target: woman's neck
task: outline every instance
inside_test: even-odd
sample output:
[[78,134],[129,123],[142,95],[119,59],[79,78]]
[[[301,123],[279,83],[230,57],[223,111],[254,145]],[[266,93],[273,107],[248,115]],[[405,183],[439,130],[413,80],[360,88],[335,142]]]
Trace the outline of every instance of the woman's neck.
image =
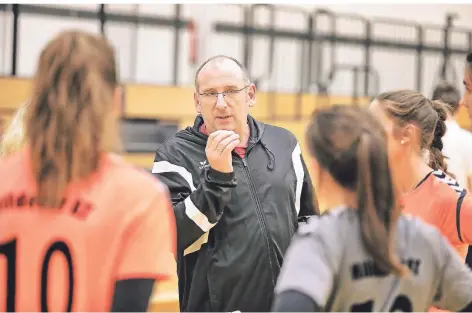
[[338,207],[357,208],[357,196],[355,192],[348,191],[342,188],[337,189],[339,190],[330,190],[330,196],[323,199],[319,199],[319,204],[321,211],[327,211],[338,208]]
[[396,180],[398,189],[401,194],[405,194],[413,190],[421,181],[426,175],[432,171],[432,170],[425,162],[421,156],[413,156],[413,157],[405,161],[401,169],[397,169],[397,178]]

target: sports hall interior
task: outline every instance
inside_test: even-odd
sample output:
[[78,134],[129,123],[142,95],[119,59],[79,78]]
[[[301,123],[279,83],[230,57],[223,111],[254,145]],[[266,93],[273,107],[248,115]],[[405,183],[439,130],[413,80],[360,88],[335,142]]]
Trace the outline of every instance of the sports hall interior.
[[[156,149],[175,132],[192,124],[196,114],[193,101],[195,69],[207,58],[218,53],[238,58],[248,69],[252,80],[258,88],[256,105],[249,112],[258,120],[289,129],[298,139],[304,155],[308,160],[304,138],[304,132],[313,110],[333,104],[367,106],[375,95],[382,91],[404,88],[419,90],[430,97],[435,85],[442,80],[452,82],[463,92],[462,79],[466,53],[472,50],[472,28],[466,28],[472,19],[472,5],[435,4],[409,5],[366,4],[358,6],[344,4],[328,5],[309,5],[155,4],[130,5],[122,4],[31,5],[27,4],[0,4],[0,119],[4,130],[15,112],[29,98],[37,58],[41,47],[59,31],[70,28],[79,28],[104,34],[116,46],[122,79],[123,99],[121,128],[124,158],[137,166],[151,170]],[[178,311],[177,277],[169,282],[159,285],[149,311]],[[469,130],[471,125],[465,109],[460,109],[458,117],[459,124]],[[152,72],[142,73],[148,66]]]

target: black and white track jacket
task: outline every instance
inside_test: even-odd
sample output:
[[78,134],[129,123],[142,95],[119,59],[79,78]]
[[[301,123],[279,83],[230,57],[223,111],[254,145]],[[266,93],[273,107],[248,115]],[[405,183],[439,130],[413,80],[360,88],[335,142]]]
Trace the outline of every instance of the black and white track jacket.
[[301,154],[300,147],[294,135],[288,130],[258,122],[249,115],[248,120],[251,133],[244,160],[233,152],[233,173],[222,173],[212,169],[206,160],[205,151],[208,136],[198,131],[204,120],[198,115],[193,126],[185,128],[157,149],[152,172],[169,187],[177,224],[179,294],[181,311],[270,311],[273,292],[285,252],[298,226],[298,219],[317,213],[311,181]]

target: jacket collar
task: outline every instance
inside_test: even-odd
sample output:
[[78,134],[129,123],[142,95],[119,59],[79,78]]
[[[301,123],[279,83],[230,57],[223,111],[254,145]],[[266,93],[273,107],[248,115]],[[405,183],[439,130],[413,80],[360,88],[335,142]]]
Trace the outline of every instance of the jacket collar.
[[[267,167],[270,171],[274,170],[276,165],[275,160],[275,155],[262,140],[263,132],[264,134],[265,124],[256,120],[252,116],[248,115],[247,121],[250,129],[250,137],[248,141],[248,145],[246,149],[247,155],[252,148],[258,144],[261,145],[267,156],[268,160]],[[193,126],[189,126],[184,130],[176,134],[176,136],[184,139],[198,144],[202,146],[206,146],[208,136],[200,131],[200,128],[204,121],[201,115],[198,115],[195,119]]]

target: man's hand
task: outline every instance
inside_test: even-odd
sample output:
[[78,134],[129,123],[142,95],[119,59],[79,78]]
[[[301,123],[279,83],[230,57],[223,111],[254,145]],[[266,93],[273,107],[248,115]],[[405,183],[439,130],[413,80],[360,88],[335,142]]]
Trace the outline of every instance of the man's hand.
[[207,143],[205,152],[209,163],[211,167],[215,170],[220,172],[227,173],[233,172],[232,159],[232,151],[240,142],[238,134],[232,131],[226,130],[217,130],[209,135]]

